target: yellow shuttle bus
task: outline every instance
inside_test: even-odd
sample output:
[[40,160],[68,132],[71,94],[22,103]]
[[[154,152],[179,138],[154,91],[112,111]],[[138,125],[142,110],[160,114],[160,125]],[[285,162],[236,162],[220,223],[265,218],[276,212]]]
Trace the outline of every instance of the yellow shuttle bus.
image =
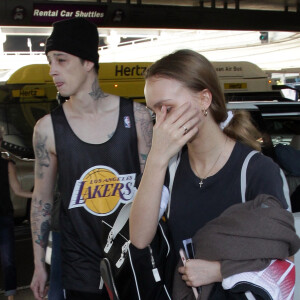
[[[269,79],[267,74],[256,65],[249,62],[213,62],[225,94],[231,96],[244,94],[245,100],[251,93],[251,97],[259,95],[270,98],[274,97],[274,92],[272,89],[273,82]],[[143,101],[144,98],[143,93],[144,84],[143,73],[147,67],[152,63],[148,62],[125,63],[100,63],[99,79],[102,89],[106,92]],[[22,67],[11,75],[10,79],[5,84],[11,87],[11,97],[16,98],[20,97],[23,98],[41,99],[45,96],[48,100],[55,99],[56,91],[49,74],[49,66],[45,64],[36,64]]]

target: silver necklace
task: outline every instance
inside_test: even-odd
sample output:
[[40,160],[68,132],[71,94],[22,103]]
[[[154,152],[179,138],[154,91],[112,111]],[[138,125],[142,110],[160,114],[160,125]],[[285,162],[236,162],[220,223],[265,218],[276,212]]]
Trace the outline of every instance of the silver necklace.
[[204,180],[208,177],[210,173],[213,169],[217,163],[221,155],[225,148],[227,141],[228,137],[227,136],[223,147],[216,160],[212,166],[209,170],[207,174],[202,178],[198,175],[197,171],[195,168],[196,173],[200,180],[199,185],[201,189],[203,184],[204,184],[203,181]]

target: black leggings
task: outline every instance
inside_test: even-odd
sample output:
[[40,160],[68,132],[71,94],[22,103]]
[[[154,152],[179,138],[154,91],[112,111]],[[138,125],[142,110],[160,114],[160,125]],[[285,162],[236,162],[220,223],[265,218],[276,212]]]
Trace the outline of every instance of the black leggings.
[[104,288],[102,293],[91,293],[78,291],[72,290],[67,290],[65,291],[66,297],[67,300],[109,300],[109,297],[105,289]]

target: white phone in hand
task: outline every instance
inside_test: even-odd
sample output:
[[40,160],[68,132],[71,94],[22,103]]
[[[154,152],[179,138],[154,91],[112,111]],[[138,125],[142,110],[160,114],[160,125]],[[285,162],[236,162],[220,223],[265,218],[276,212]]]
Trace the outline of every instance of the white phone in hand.
[[[180,249],[179,252],[180,256],[184,266],[186,265],[186,260],[187,262],[186,255],[183,249]],[[193,292],[196,300],[197,298],[198,300],[198,292],[196,288],[194,287],[192,287]]]

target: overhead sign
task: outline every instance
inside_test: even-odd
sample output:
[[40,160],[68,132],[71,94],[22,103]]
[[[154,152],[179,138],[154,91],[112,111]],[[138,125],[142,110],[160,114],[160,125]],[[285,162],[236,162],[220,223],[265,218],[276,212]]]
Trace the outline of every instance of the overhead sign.
[[32,21],[36,23],[51,23],[62,20],[71,18],[82,17],[89,19],[92,23],[98,24],[102,23],[104,19],[106,8],[106,6],[94,5],[57,4],[42,4],[34,3],[33,6],[32,17]]

